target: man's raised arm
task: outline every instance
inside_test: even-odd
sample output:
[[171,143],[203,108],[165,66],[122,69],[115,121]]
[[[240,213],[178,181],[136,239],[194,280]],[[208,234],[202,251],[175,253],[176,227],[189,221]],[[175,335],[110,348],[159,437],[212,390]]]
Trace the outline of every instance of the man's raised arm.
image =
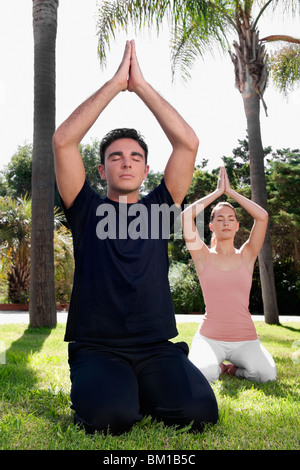
[[136,93],[147,106],[156,118],[166,135],[171,144],[173,149],[165,170],[164,176],[166,185],[175,203],[181,204],[186,194],[191,183],[199,142],[195,132],[170,104],[155,91],[148,82],[144,79],[139,66],[136,54],[134,41],[131,41],[131,60],[128,90]]
[[85,171],[80,153],[78,149],[79,144],[104,109],[118,93],[127,89],[131,52],[131,43],[127,40],[122,61],[116,73],[111,80],[107,81],[102,87],[83,103],[62,123],[56,131],[53,137],[53,145],[57,186],[66,208],[71,207],[85,180]]

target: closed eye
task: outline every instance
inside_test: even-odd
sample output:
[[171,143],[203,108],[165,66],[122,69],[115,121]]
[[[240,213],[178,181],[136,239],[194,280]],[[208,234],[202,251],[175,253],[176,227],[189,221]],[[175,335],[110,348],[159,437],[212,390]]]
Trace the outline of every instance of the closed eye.
[[[124,156],[122,152],[120,151],[115,151],[117,152],[113,152],[108,155],[108,159],[109,159],[112,161],[117,161]],[[141,153],[137,152],[132,152],[131,155],[132,160],[137,162],[144,161],[144,157]]]
[[133,160],[136,161],[142,161],[144,160],[144,156],[141,154],[137,152],[132,152],[131,155]]
[[119,160],[121,158],[122,154],[121,152],[112,152],[114,153],[110,153],[107,158],[113,161]]
[[[226,220],[225,218],[221,217],[220,217],[216,219],[218,223],[219,222],[223,222],[221,221]],[[234,218],[231,218],[227,219],[228,221],[233,222],[237,219]]]

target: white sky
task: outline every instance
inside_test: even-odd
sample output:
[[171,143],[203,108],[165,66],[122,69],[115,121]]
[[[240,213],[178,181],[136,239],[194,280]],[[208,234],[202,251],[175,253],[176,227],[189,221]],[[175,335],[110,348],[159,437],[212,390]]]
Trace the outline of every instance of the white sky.
[[[192,80],[185,85],[178,75],[174,84],[171,83],[170,56],[167,27],[157,39],[155,30],[150,34],[146,29],[135,37],[139,61],[145,78],[173,105],[195,130],[200,140],[200,145],[196,164],[204,158],[209,158],[209,169],[219,167],[222,156],[230,156],[233,148],[238,147],[238,140],[246,137],[246,123],[241,95],[234,85],[234,73],[229,54],[223,55],[216,51],[215,56],[205,55],[205,61],[199,58],[191,72]],[[1,2],[0,15],[0,169],[7,164],[19,146],[33,141],[33,57],[32,0],[15,0],[11,2]],[[121,59],[126,38],[125,34],[119,34],[108,55],[108,67],[103,71],[100,67],[97,54],[96,17],[97,0],[60,0],[58,12],[57,59],[56,123],[57,127],[83,101],[113,75]],[[170,153],[169,143],[151,113],[134,94],[127,92],[121,94],[112,102],[86,136],[83,142],[89,142],[94,138],[100,138],[110,129],[118,127],[135,127],[143,133],[149,146],[150,167],[155,171],[163,171]],[[264,146],[271,145],[274,150],[289,147],[300,148],[300,87],[290,95],[287,100],[269,85],[264,97],[268,107],[268,118],[261,106],[261,127]],[[260,20],[260,38],[275,32],[300,36],[300,24],[295,21],[283,22],[279,16],[271,21]]]

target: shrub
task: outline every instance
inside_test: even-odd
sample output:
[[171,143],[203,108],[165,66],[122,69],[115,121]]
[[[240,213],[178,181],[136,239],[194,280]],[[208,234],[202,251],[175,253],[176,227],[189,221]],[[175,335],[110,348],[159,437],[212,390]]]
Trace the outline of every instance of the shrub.
[[177,314],[185,314],[191,312],[197,312],[204,313],[205,307],[201,288],[195,268],[193,264],[186,265],[185,263],[175,262],[171,264],[169,272],[169,281],[176,315]]

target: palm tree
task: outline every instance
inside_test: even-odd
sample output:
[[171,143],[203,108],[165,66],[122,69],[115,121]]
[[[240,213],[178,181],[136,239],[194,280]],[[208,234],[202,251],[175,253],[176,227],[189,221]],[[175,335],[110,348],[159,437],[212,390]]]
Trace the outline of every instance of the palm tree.
[[[11,303],[28,303],[30,279],[30,255],[31,233],[32,222],[31,211],[32,202],[29,196],[25,194],[26,195],[16,198],[10,196],[0,197],[0,257],[1,275],[7,283],[8,287],[8,301]],[[54,211],[54,257],[56,288],[56,300],[64,303],[68,302],[72,285],[73,261],[73,249],[71,231],[65,226],[65,215],[55,206]]]
[[55,130],[55,51],[56,41],[58,0],[33,0],[34,65],[34,126],[32,168],[32,218],[30,296],[30,324],[34,327],[46,326],[53,328],[56,324],[56,310],[54,272],[54,255],[53,242],[54,220],[54,161],[52,149],[52,137]]
[[14,303],[28,303],[30,271],[30,242],[31,220],[31,200],[26,196],[16,199],[9,197],[0,197],[0,260],[2,264],[3,271],[7,272],[8,288],[8,301]]
[[[192,1],[184,0],[142,2],[138,0],[116,0],[115,2],[105,1],[100,5],[98,28],[99,43],[98,48],[100,59],[104,65],[111,37],[114,37],[118,25],[126,31],[131,22],[137,29],[145,25],[150,28],[155,21],[158,32],[164,18],[168,18],[173,28],[172,49],[172,68],[174,73],[179,66],[184,77],[188,78],[190,68],[198,56],[218,45],[225,51],[229,49],[229,39],[233,33],[238,37],[233,43],[233,49],[230,53],[235,69],[235,83],[242,96],[247,123],[249,146],[252,199],[267,209],[267,197],[264,167],[264,155],[261,137],[259,115],[261,101],[266,111],[263,95],[266,88],[268,75],[267,57],[264,44],[260,41],[257,26],[259,20],[271,7],[284,6],[294,13],[300,12],[299,0],[272,0],[257,2],[253,0],[218,0],[214,1],[206,0]],[[259,262],[265,320],[268,323],[278,324],[279,320],[274,277],[270,234],[268,229],[264,245],[259,255]],[[251,19],[257,3],[260,7],[256,19]]]

